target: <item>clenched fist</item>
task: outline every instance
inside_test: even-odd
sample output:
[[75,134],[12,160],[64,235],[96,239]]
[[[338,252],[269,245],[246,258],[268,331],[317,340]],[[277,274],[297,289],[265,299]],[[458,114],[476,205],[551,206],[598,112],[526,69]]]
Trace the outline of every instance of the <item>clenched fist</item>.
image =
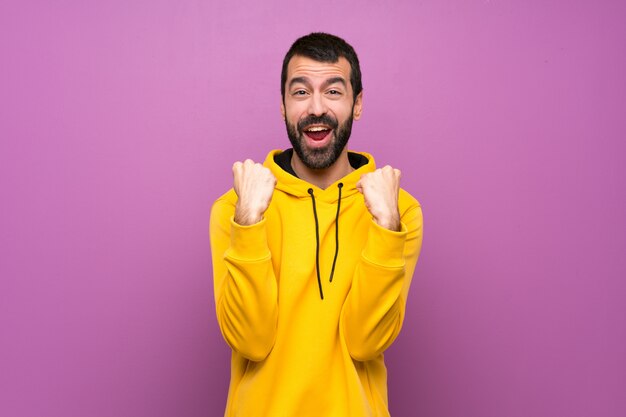
[[233,164],[234,186],[234,190],[238,197],[238,199],[235,209],[234,221],[241,225],[251,225],[259,222],[262,218],[270,203],[276,183],[276,179],[269,169],[258,163],[256,163],[247,158],[243,163],[238,161]]
[[373,217],[375,222],[382,227],[395,231],[401,230],[398,202],[401,172],[387,165],[383,168],[367,174],[364,174],[356,185],[358,191],[363,194],[366,206]]

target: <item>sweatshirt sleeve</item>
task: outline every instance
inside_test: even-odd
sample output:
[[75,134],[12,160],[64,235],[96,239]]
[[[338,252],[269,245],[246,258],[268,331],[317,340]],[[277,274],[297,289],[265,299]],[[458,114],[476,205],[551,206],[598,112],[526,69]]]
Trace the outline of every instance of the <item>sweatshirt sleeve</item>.
[[272,349],[276,335],[278,311],[277,298],[277,284],[271,260],[271,256],[267,241],[265,220],[250,226],[243,226],[233,222],[234,207],[230,202],[220,199],[214,205],[211,211],[210,228],[215,300],[218,323],[223,336],[231,348],[252,361],[259,361],[264,359]]
[[406,302],[410,285],[421,247],[422,239],[422,212],[420,206],[416,204],[408,209],[401,217],[401,231],[397,232],[383,228],[372,221],[365,246],[355,270],[351,289],[342,309],[341,323],[343,334],[350,354],[355,360],[364,361],[373,359],[390,346],[400,332],[404,318]]

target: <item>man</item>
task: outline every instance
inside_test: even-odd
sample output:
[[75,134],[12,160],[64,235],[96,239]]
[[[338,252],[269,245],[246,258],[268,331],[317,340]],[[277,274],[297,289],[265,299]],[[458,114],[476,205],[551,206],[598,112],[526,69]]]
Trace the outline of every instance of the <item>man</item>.
[[233,164],[234,186],[212,207],[210,228],[217,316],[221,332],[232,350],[231,378],[225,416],[292,417],[389,416],[383,351],[393,342],[402,327],[408,290],[422,242],[422,213],[418,202],[398,186],[401,172],[388,166],[376,170],[372,155],[346,150],[353,120],[360,119],[363,99],[359,61],[352,47],[334,35],[314,33],[298,39],[284,57],[281,81],[281,111],[293,149],[270,152],[262,166],[250,160]]

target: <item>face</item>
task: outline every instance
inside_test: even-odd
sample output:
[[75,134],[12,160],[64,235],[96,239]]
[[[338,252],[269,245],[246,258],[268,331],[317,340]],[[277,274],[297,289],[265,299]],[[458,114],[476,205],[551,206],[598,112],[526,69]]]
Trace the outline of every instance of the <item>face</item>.
[[351,133],[352,122],[360,118],[362,103],[362,94],[358,95],[355,102],[350,82],[350,64],[343,56],[335,63],[318,62],[309,58],[295,55],[288,64],[284,101],[281,105],[281,112],[286,123],[288,136],[296,154],[307,168],[322,169],[330,167],[339,158],[347,143]]

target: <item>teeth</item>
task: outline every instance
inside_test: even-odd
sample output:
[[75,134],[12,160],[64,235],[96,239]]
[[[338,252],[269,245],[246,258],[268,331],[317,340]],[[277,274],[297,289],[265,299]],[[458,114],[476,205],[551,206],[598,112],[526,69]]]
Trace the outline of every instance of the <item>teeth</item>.
[[322,126],[318,127],[314,127],[307,129],[307,131],[311,131],[314,132],[318,131],[327,130],[325,127],[321,127]]

